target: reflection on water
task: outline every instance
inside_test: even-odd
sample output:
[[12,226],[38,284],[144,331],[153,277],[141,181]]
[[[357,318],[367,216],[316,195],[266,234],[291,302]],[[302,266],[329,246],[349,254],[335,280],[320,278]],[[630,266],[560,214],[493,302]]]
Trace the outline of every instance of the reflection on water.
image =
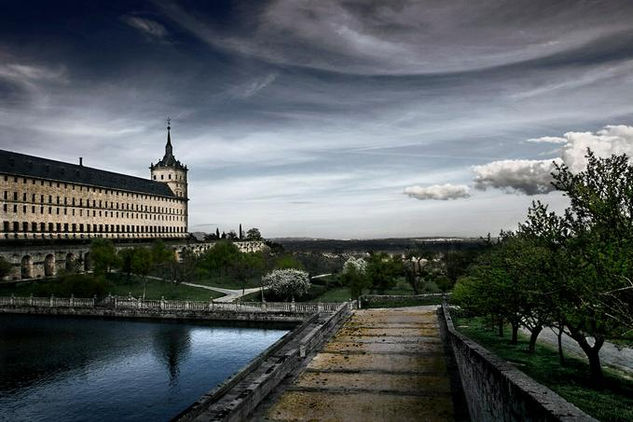
[[168,420],[244,365],[288,331],[277,329],[241,328],[174,323],[0,315],[0,420],[57,420],[61,421]]
[[187,327],[177,324],[165,325],[155,334],[153,344],[156,357],[165,364],[169,374],[170,386],[176,385],[178,381],[179,369],[179,361],[186,360],[190,351],[191,339]]

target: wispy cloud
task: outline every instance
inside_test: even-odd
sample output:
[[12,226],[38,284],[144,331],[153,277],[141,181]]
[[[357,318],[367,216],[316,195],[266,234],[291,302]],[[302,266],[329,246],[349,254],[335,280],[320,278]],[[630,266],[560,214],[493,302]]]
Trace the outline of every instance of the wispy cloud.
[[434,185],[425,187],[419,186],[412,186],[404,188],[404,193],[410,197],[420,200],[446,200],[462,198],[466,198],[470,196],[469,189],[467,185],[460,185],[445,184],[441,185]]
[[150,39],[155,39],[164,40],[169,36],[167,29],[160,23],[154,20],[146,18],[136,16],[126,15],[121,18],[123,21],[133,28],[137,30]]

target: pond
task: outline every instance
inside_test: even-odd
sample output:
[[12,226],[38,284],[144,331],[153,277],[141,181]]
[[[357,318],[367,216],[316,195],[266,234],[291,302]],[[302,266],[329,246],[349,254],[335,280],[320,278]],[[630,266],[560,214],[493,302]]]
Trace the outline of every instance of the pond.
[[91,421],[151,421],[169,420],[246,364],[289,331],[277,328],[271,329],[175,322],[166,322],[10,315],[0,315],[0,419],[14,421],[26,420]]

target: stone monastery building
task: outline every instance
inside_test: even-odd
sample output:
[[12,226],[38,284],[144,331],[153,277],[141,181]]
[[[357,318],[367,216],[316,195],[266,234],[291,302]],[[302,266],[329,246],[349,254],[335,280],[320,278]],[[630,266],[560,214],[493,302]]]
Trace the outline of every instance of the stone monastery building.
[[187,177],[188,168],[174,158],[171,141],[170,126],[168,126],[167,141],[163,158],[155,164],[150,165],[150,180],[83,166],[81,158],[78,165],[8,151],[0,150],[0,187],[2,198],[0,239],[76,239],[96,237],[149,239],[154,238],[181,238],[187,236],[188,218]]

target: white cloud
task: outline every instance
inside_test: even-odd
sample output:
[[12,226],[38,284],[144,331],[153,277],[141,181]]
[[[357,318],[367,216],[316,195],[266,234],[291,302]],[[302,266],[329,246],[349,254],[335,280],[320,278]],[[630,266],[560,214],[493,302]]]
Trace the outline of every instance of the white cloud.
[[166,28],[161,24],[155,21],[148,19],[139,17],[131,16],[125,16],[121,18],[125,23],[138,30],[147,36],[160,39],[164,39],[168,34]]
[[547,193],[553,190],[551,173],[555,170],[554,163],[564,164],[568,166],[572,172],[579,172],[585,169],[587,149],[591,149],[598,157],[608,157],[612,155],[625,153],[633,158],[633,126],[621,125],[609,125],[596,132],[567,132],[561,137],[544,137],[531,139],[527,142],[564,144],[561,149],[560,157],[553,160],[506,160],[496,161],[483,165],[472,167],[475,174],[475,188],[482,190],[489,188],[497,188],[509,191],[516,191],[531,195]]
[[582,171],[586,165],[586,161],[585,156],[589,147],[598,157],[606,157],[616,154],[626,153],[629,157],[633,156],[633,126],[619,125],[610,125],[595,133],[589,132],[568,132],[563,135],[568,142],[563,146],[561,156],[566,165],[574,172]]
[[464,185],[442,184],[444,185],[434,185],[426,187],[418,186],[414,186],[406,187],[403,193],[410,197],[422,200],[445,200],[462,198],[466,198],[470,196],[469,190],[468,186]]
[[[475,189],[485,190],[489,188],[497,188],[510,191],[516,191],[531,195],[547,193],[553,190],[551,173],[554,171],[554,160],[499,160],[483,165],[472,167],[475,174]],[[555,160],[560,163],[560,159]]]
[[545,136],[543,137],[527,139],[526,142],[529,143],[542,143],[559,144],[563,144],[567,143],[567,139],[560,137]]

